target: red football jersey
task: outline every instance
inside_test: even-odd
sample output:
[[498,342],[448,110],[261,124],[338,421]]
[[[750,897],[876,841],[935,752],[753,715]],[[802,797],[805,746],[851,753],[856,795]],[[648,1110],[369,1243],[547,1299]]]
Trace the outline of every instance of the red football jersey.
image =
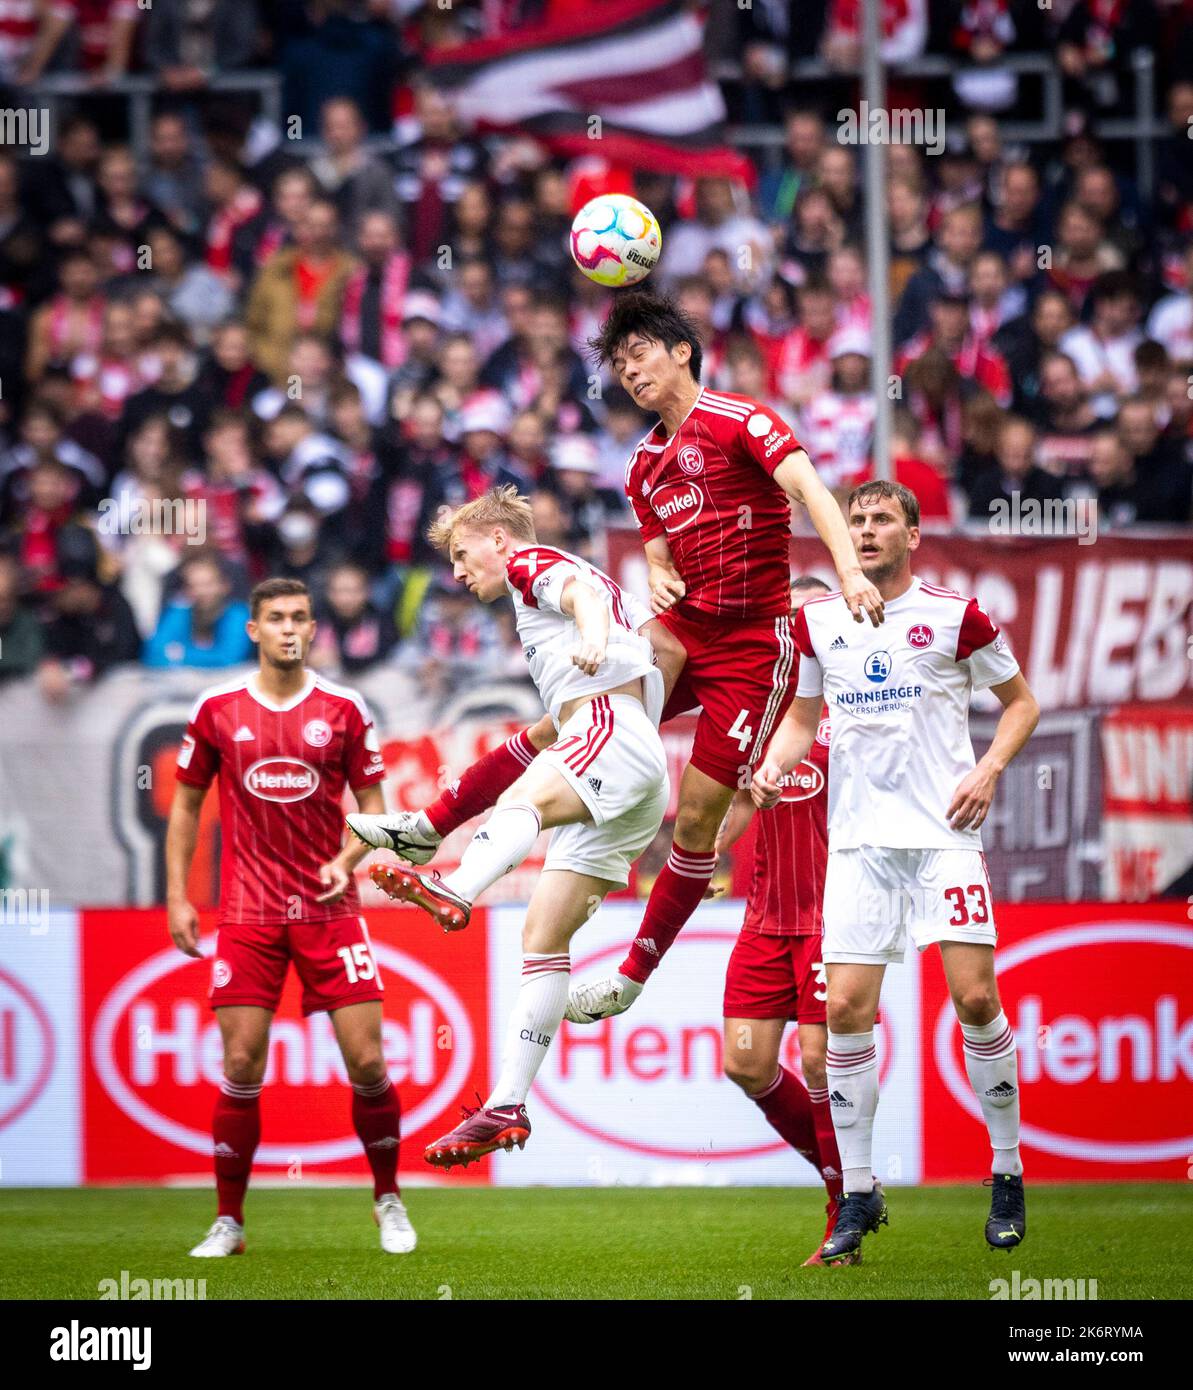
[[786,776],[780,801],[771,809],[757,812],[754,818],[757,825],[753,875],[742,929],[768,935],[808,935],[822,932],[822,903],[828,851],[827,820],[827,791],[829,720],[823,717],[809,756]]
[[352,915],[360,906],[354,885],[337,903],[319,904],[314,899],[326,890],[318,878],[318,867],[337,856],[343,841],[343,799],[346,786],[354,789],[379,783],[385,775],[377,735],[367,706],[357,693],[309,673],[303,691],[279,708],[257,691],[255,673],[202,692],[192,710],[178,760],[177,779],[193,787],[207,787],[218,773],[221,828],[221,923],[267,923],[294,920],[320,921]]
[[626,469],[626,490],[645,541],[664,535],[688,591],[678,611],[757,620],[790,612],[788,553],[791,520],[789,499],[771,475],[782,460],[800,446],[791,428],[770,410],[747,397],[704,390],[675,434],[668,439],[662,422],[638,445]]

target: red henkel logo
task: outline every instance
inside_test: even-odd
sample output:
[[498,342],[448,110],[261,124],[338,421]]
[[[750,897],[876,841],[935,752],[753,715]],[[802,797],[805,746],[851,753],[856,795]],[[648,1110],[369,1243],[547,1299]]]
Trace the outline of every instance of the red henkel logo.
[[934,633],[931,627],[923,623],[914,625],[908,630],[907,637],[908,644],[912,647],[921,650],[930,647],[934,640]]
[[700,487],[695,484],[682,484],[668,483],[655,490],[651,498],[651,505],[669,533],[680,531],[692,523],[700,514],[704,501],[704,495]]
[[[1029,937],[1001,951],[996,958],[1000,992],[1017,1040],[1019,1081],[1023,1094],[1022,1142],[1045,1153],[1083,1162],[1148,1163],[1187,1158],[1193,1151],[1193,1133],[1188,1133],[1193,1107],[1193,929],[1169,922],[1102,921],[1066,927]],[[937,1067],[956,1103],[980,1121],[980,1109],[967,1079],[951,1002],[937,1016],[933,1039]]]
[[55,1045],[53,1027],[45,1008],[24,982],[6,971],[0,970],[0,1130],[16,1120],[31,1107],[43,1092],[53,1072]]
[[804,760],[784,777],[780,797],[782,802],[797,802],[813,798],[823,789],[826,779],[821,769],[808,760]]
[[317,770],[301,760],[284,757],[272,757],[257,761],[244,772],[244,784],[250,792],[262,799],[283,803],[296,802],[309,796],[317,789],[320,779]]
[[[186,958],[171,947],[143,961],[111,987],[96,1013],[91,1036],[92,1063],[101,1086],[118,1109],[149,1134],[206,1159],[212,1150],[209,1117],[212,1093],[222,1074],[218,1024],[201,999],[207,962]],[[437,971],[391,945],[374,939],[371,950],[378,965],[387,972],[387,1013],[382,1026],[383,1049],[391,1078],[404,1092],[403,1132],[409,1136],[433,1121],[453,1099],[470,1075],[476,1044],[468,1007]],[[262,1165],[330,1163],[360,1157],[360,1140],[345,1126],[345,1073],[330,1020],[324,1012],[303,1019],[279,1014],[272,1025],[270,1057],[264,1083],[276,1096],[271,1103],[271,1140],[257,1150]]]

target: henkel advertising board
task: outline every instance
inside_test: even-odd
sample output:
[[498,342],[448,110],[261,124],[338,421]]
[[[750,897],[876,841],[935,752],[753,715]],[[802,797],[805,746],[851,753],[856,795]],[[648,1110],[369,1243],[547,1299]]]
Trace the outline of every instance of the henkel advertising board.
[[[527,1101],[533,1131],[524,1151],[494,1156],[493,1181],[508,1185],[817,1184],[818,1176],[770,1128],[755,1105],[722,1075],[722,1003],[725,967],[743,918],[741,902],[703,904],[633,1007],[620,1017],[587,1027],[563,1023]],[[882,1024],[877,1028],[884,1102],[875,1133],[875,1171],[888,1182],[916,1182],[920,1171],[916,1030],[918,974],[913,960],[889,972],[882,999]],[[640,904],[607,903],[572,941],[573,978],[612,973],[642,921]],[[491,1046],[495,1060],[500,1054],[505,1021],[520,983],[522,912],[505,906],[490,913]],[[798,1035],[794,1026],[785,1035],[783,1061],[798,1070]]]
[[[1185,902],[1138,905],[1001,906],[998,916],[999,944],[996,959],[1000,993],[1018,1045],[1024,1163],[1032,1179],[1187,1179],[1193,1148],[1193,929]],[[924,1071],[924,1178],[931,1180],[961,1180],[986,1171],[988,1141],[966,1073],[959,1034],[938,965],[924,962],[921,1043]]]
[[[162,910],[92,911],[81,914],[82,978],[81,1025],[86,1047],[84,1177],[87,1181],[144,1181],[210,1174],[210,1115],[221,1073],[221,1037],[207,998],[212,961],[186,958],[169,942]],[[477,912],[467,932],[445,938],[414,910],[380,910],[367,913],[373,952],[385,987],[383,1043],[391,1077],[399,1089],[403,1111],[402,1171],[415,1168],[424,1176],[421,1148],[459,1119],[459,1105],[486,1087],[489,1074],[485,914]],[[263,1131],[255,1168],[264,1176],[363,1178],[368,1171],[350,1119],[350,1090],[327,1014],[301,1018],[298,984],[292,971],[273,1028],[262,1102]],[[214,942],[214,920],[203,921],[203,943],[209,952]],[[483,1165],[469,1171],[483,1178]]]

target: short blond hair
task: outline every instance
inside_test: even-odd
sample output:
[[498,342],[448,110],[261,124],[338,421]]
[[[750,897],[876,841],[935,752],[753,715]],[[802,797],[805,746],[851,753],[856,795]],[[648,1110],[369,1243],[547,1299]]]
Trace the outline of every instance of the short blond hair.
[[537,540],[530,502],[511,484],[489,490],[478,497],[453,509],[445,505],[427,531],[427,540],[437,549],[448,552],[454,531],[462,527],[483,531],[500,525],[514,536],[533,542]]

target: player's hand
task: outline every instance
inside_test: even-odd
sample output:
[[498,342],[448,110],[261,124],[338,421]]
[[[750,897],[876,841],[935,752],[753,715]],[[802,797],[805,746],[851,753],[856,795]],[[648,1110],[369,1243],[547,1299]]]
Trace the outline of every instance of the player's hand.
[[580,641],[574,649],[571,657],[572,663],[587,675],[595,675],[606,658],[606,644],[590,641]]
[[783,773],[776,763],[767,758],[753,773],[750,790],[753,801],[759,809],[769,809],[778,803],[781,791]]
[[947,820],[954,830],[976,830],[983,824],[992,803],[997,782],[997,774],[979,765],[962,779],[955,791],[947,811]]
[[169,903],[168,908],[168,926],[170,935],[176,947],[186,955],[196,958],[202,957],[199,947],[198,913],[189,901]]
[[861,622],[868,616],[873,626],[878,627],[884,620],[884,602],[877,588],[857,570],[842,580],[842,594],[856,623]]
[[651,575],[650,598],[650,607],[655,614],[665,613],[686,595],[686,585],[678,575],[664,571],[656,571]]
[[315,901],[320,904],[336,902],[345,894],[352,880],[348,871],[339,860],[334,860],[320,866],[319,873],[320,880],[328,890],[316,896]]

